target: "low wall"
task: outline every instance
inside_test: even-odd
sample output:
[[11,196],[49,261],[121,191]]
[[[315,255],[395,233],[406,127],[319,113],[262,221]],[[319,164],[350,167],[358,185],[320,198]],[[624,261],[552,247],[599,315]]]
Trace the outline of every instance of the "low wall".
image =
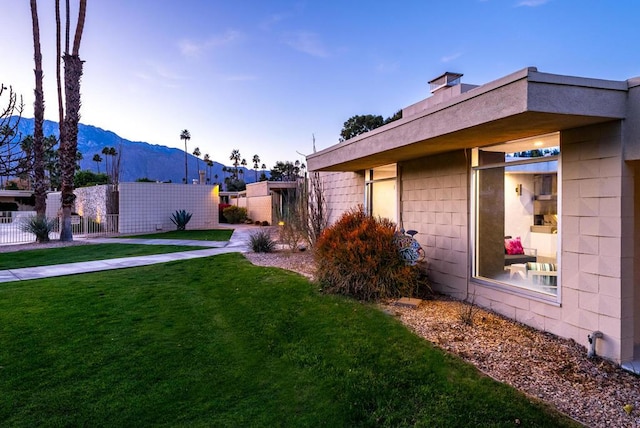
[[119,232],[125,234],[146,232],[158,230],[175,230],[176,226],[171,222],[172,214],[180,210],[185,210],[193,215],[187,229],[212,229],[218,227],[218,210],[219,190],[218,186],[206,185],[192,185],[165,183],[153,183],[136,182],[118,184],[119,196]]

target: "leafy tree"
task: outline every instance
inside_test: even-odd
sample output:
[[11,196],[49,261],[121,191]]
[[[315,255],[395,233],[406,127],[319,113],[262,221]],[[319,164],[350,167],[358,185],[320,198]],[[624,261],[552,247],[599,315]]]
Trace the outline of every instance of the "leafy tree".
[[76,173],[74,179],[74,188],[108,184],[109,182],[109,178],[107,174],[103,173],[95,173],[89,170],[81,170]]
[[185,171],[184,182],[186,185],[188,178],[188,173],[187,152],[188,154],[187,147],[187,143],[191,138],[189,131],[185,129],[181,131],[180,138],[182,140],[184,140],[185,150],[184,149],[185,157]]
[[152,183],[156,181],[151,179],[150,179],[146,177],[142,177],[144,178],[139,178],[134,181],[139,182],[152,182]]
[[343,128],[340,133],[340,141],[344,141],[379,127],[384,124],[384,120],[382,116],[368,114],[370,115],[356,115],[350,118],[344,123]]
[[352,138],[356,136],[372,130],[389,123],[402,118],[402,110],[398,110],[394,115],[385,119],[379,115],[354,115],[345,122],[341,131],[339,141],[344,141]]
[[95,163],[96,161],[97,168],[97,172],[100,173],[100,164],[103,160],[103,158],[98,154],[94,154],[93,158],[92,159]]
[[238,192],[246,190],[246,183],[241,179],[231,178],[227,178],[226,183],[226,190],[230,192]]
[[293,163],[289,161],[284,162],[278,161],[275,165],[270,172],[270,181],[294,181],[300,177],[302,168],[300,162]]

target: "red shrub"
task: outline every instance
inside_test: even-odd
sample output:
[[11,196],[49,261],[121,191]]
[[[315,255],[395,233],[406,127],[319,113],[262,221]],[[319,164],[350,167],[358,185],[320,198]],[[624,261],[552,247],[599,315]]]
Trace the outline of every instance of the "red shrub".
[[420,277],[420,269],[416,266],[408,266],[400,257],[398,248],[393,241],[395,225],[391,220],[372,217],[365,214],[361,206],[347,212],[334,224],[323,231],[315,246],[315,254],[318,272],[317,277],[325,292],[352,296],[362,300],[375,300],[405,296],[410,296],[415,293]]

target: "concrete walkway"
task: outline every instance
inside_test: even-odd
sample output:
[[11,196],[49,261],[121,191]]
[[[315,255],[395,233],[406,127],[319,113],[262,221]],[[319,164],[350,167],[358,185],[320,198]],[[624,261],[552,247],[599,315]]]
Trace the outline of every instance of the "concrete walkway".
[[180,260],[207,257],[220,254],[235,252],[245,252],[249,250],[248,243],[251,229],[247,227],[240,227],[235,229],[229,241],[205,241],[162,239],[97,238],[87,240],[90,244],[99,243],[118,243],[156,245],[185,245],[205,247],[204,249],[171,253],[82,262],[26,268],[13,269],[0,271],[0,283],[22,280],[38,279],[43,278],[85,273],[124,268],[143,266]]

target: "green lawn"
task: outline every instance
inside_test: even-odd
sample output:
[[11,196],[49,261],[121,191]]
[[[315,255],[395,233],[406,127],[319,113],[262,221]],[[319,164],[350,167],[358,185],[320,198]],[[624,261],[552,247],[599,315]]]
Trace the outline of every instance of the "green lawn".
[[192,230],[187,230],[181,231],[176,230],[165,232],[151,234],[123,236],[120,238],[133,238],[156,239],[175,239],[194,240],[217,241],[228,241],[233,233],[233,229]]
[[483,376],[473,367],[437,349],[408,331],[399,321],[372,306],[339,297],[321,295],[304,277],[280,269],[255,267],[238,253],[138,268],[32,281],[5,283],[0,289],[0,426],[213,426],[238,427],[307,426],[352,427],[357,426],[490,427],[513,427],[517,418],[523,426],[572,426],[572,422],[509,387]]
[[97,260],[103,260],[117,258],[158,254],[203,249],[203,247],[193,246],[159,245],[124,244],[91,244],[48,249],[41,249],[4,253],[0,258],[0,270],[39,266],[48,266],[57,264]]

